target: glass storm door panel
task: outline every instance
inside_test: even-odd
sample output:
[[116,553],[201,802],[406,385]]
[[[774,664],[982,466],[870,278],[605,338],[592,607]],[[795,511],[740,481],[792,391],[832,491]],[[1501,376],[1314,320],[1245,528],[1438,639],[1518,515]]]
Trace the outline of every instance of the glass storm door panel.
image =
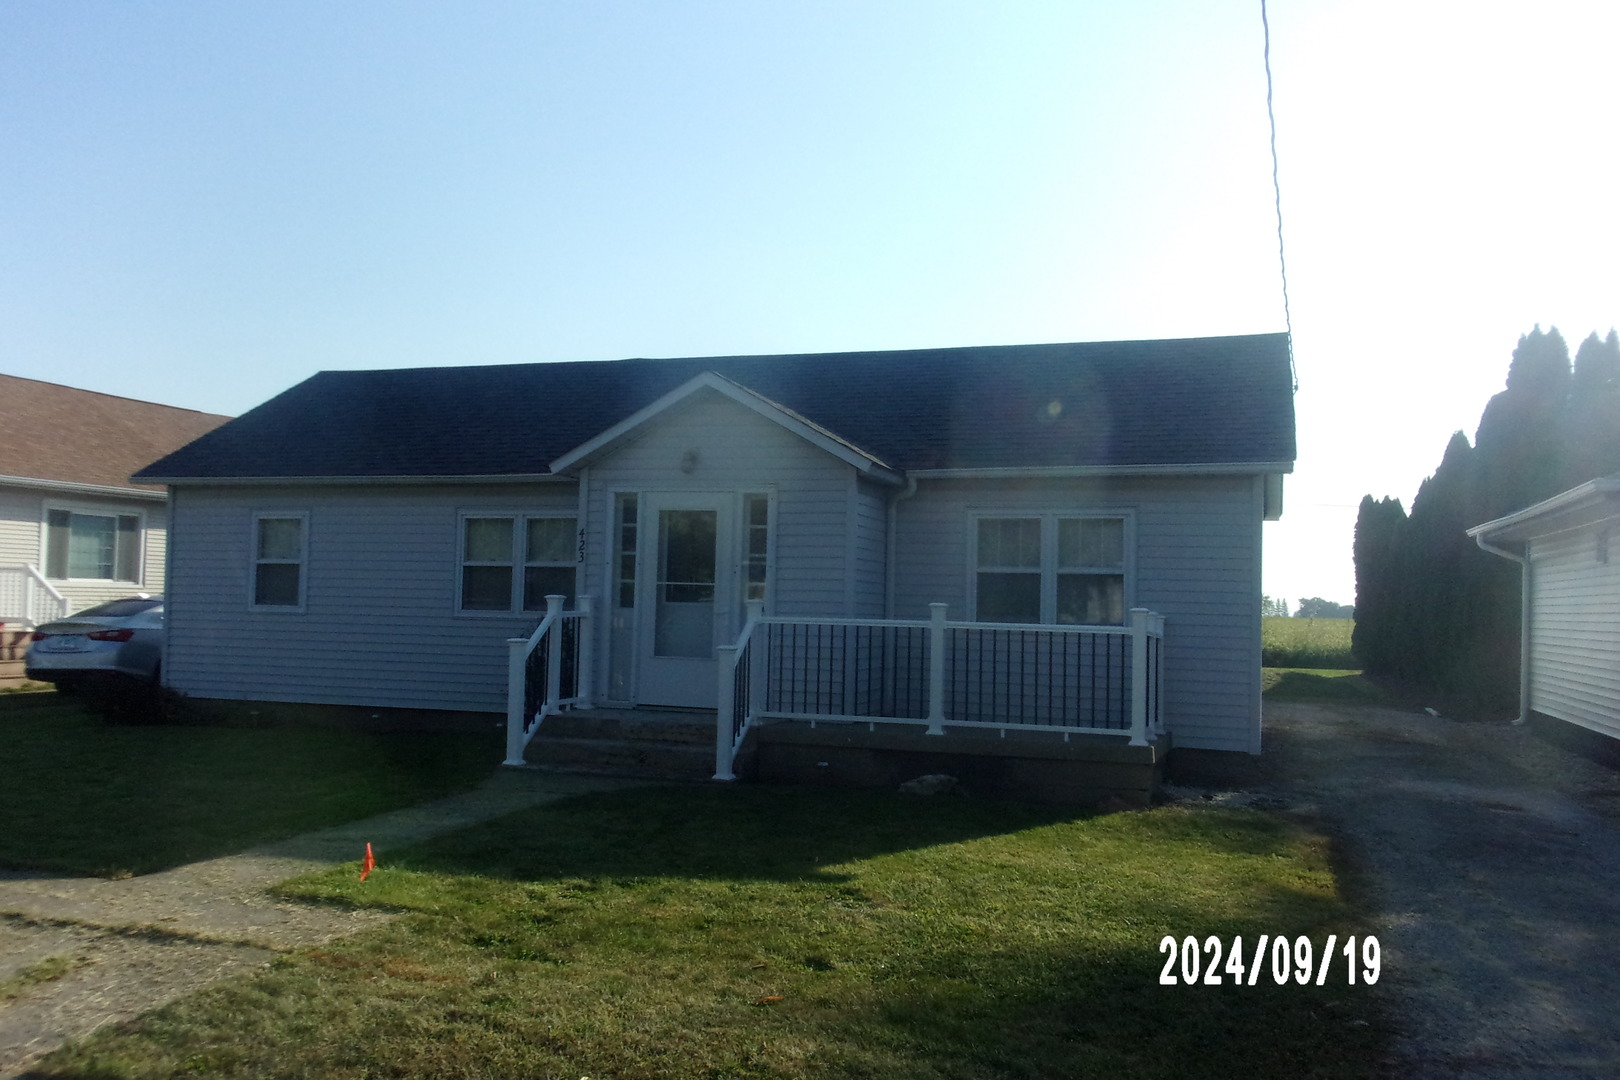
[[701,509],[664,509],[659,512],[658,535],[658,573],[654,591],[655,620],[653,654],[657,657],[712,658],[714,654],[717,571],[717,511]]
[[733,536],[736,496],[720,493],[652,492],[643,495],[639,518],[647,534],[640,550],[636,610],[638,649],[635,701],[647,705],[714,708],[717,697],[718,668],[716,647],[737,631],[732,609],[738,606],[737,575],[737,544]]

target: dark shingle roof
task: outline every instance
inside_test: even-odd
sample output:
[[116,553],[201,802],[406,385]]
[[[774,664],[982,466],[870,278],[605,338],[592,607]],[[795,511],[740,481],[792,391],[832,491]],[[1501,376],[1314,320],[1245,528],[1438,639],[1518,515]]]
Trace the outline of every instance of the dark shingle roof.
[[0,375],[0,476],[108,487],[132,487],[129,478],[134,470],[226,422],[227,417],[90,391],[17,376]]
[[144,476],[164,479],[543,475],[549,463],[705,371],[714,371],[803,416],[898,469],[1221,464],[1293,461],[1295,450],[1291,373],[1287,335],[848,353],[617,361],[320,373],[141,471]]

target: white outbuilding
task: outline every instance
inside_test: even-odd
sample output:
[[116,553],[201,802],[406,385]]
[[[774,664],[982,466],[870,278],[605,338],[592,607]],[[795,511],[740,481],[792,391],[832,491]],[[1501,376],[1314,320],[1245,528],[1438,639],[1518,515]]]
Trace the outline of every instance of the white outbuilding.
[[1620,738],[1620,538],[1615,535],[1620,519],[1620,474],[1592,480],[1517,512],[1466,530],[1482,549],[1521,564],[1521,721],[1537,713]]

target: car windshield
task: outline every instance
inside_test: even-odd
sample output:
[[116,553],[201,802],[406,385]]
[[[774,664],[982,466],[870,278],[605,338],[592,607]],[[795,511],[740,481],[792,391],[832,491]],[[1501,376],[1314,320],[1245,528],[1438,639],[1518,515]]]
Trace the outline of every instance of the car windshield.
[[115,618],[132,616],[162,606],[163,600],[159,597],[152,598],[132,598],[113,600],[76,613],[73,617],[108,617]]

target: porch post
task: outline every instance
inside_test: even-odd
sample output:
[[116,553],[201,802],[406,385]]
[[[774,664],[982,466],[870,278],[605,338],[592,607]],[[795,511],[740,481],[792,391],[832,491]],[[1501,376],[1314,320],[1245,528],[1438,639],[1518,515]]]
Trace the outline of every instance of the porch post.
[[561,670],[562,608],[567,597],[559,594],[549,594],[545,597],[547,605],[545,620],[550,623],[547,639],[548,652],[547,683],[542,715],[550,715],[557,707],[557,703],[560,698]]
[[523,766],[526,743],[524,728],[525,670],[527,655],[527,640],[523,638],[509,638],[507,713],[506,760],[502,763],[508,766]]
[[1148,662],[1147,654],[1150,611],[1144,608],[1132,608],[1130,626],[1132,650],[1131,714],[1131,734],[1129,746],[1148,746],[1147,731],[1147,692]]
[[592,597],[587,595],[578,597],[576,602],[580,623],[576,638],[578,654],[578,669],[576,677],[576,708],[586,710],[593,709],[594,634]]
[[932,735],[944,735],[943,723],[945,719],[944,706],[944,695],[947,604],[940,602],[929,603],[930,612],[929,643],[929,705],[928,726],[925,733]]
[[745,721],[752,724],[762,711],[765,691],[765,654],[764,639],[765,629],[760,621],[764,615],[764,600],[748,600],[746,604],[747,617],[746,622],[754,626],[748,638],[748,682],[749,694]]
[[732,781],[736,779],[733,769],[733,735],[735,719],[735,703],[734,680],[737,661],[738,645],[717,646],[718,670],[718,694],[716,714],[716,769],[713,779],[720,781]]

